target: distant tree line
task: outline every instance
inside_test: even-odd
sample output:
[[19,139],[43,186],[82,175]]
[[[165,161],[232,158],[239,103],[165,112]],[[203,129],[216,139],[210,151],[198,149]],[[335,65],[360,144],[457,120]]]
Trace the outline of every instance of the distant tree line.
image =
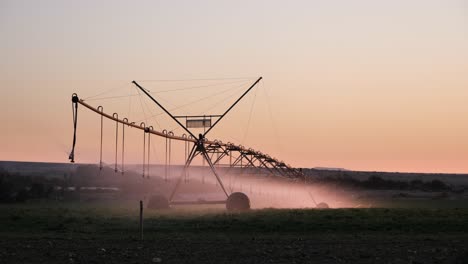
[[63,179],[57,178],[49,178],[41,176],[27,176],[11,173],[1,168],[0,169],[0,202],[23,202],[29,199],[49,198],[55,191],[54,186],[62,186],[64,182]]
[[448,185],[440,180],[435,179],[428,181],[423,181],[418,179],[410,181],[405,181],[385,179],[375,175],[374,175],[365,180],[359,180],[349,177],[326,177],[315,180],[320,183],[333,184],[338,186],[347,187],[355,187],[367,189],[382,190],[411,190],[434,191],[447,191],[451,190],[451,186]]
[[[80,193],[92,192],[97,193],[111,192],[102,187],[115,187],[120,189],[122,193],[129,194],[151,192],[157,187],[166,186],[160,177],[153,177],[152,180],[142,179],[141,175],[130,171],[123,174],[119,172],[116,173],[112,168],[106,167],[101,169],[94,165],[81,165],[77,167],[76,171],[64,174],[63,177],[41,176],[36,175],[34,176],[24,175],[17,173],[12,173],[0,167],[0,203],[11,202],[23,202],[33,199],[63,199],[68,200],[79,199]],[[92,191],[82,187],[96,187]]]
[[[161,177],[152,177],[151,180],[143,179],[141,175],[135,172],[117,173],[111,168],[105,167],[101,169],[94,165],[81,165],[72,173],[65,174],[61,177],[31,176],[27,176],[16,173],[12,173],[0,168],[0,202],[23,202],[30,199],[75,199],[82,191],[82,187],[97,187],[97,192],[105,190],[99,190],[99,187],[115,187],[119,188],[122,194],[146,193],[150,193],[157,189],[165,191],[171,185],[166,183]],[[314,182],[323,184],[334,185],[340,188],[358,188],[380,190],[411,190],[434,191],[453,191],[452,187],[437,179],[429,181],[416,180],[408,181],[385,179],[376,175],[372,175],[365,180],[359,180],[349,176],[346,172],[342,175],[321,177],[315,178]],[[69,187],[74,187],[74,191],[67,191]]]

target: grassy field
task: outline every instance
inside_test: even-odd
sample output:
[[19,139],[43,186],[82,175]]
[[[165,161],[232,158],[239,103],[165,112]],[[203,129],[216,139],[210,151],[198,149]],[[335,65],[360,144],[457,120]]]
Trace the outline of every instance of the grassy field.
[[37,202],[28,204],[0,205],[0,263],[235,263],[468,263],[468,209],[387,209],[277,210],[273,209],[255,210],[243,213],[230,213],[218,208],[178,208],[165,211],[145,211],[143,241],[138,240],[138,202],[133,208],[127,204],[122,205]]

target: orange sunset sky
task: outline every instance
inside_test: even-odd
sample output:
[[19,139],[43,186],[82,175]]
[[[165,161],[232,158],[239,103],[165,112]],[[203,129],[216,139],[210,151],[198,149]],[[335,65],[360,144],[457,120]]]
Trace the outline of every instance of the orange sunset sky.
[[[468,3],[462,0],[328,1],[45,1],[0,0],[0,125],[0,160],[67,162],[72,136],[71,93],[76,92],[82,98],[115,88],[135,89],[130,83],[135,80],[249,77],[245,88],[259,76],[265,78],[209,137],[253,147],[297,167],[341,167],[354,170],[468,173]],[[80,107],[76,161],[98,163],[99,117]],[[129,132],[128,162],[140,163],[141,134]],[[104,159],[109,163],[113,162],[112,123],[107,121]],[[177,127],[162,117],[159,121],[149,120],[157,129]],[[155,139],[155,163],[161,162],[162,140]],[[147,88],[154,92],[166,88],[165,84],[148,83]],[[188,100],[182,94],[171,99],[174,105],[182,104]],[[213,115],[226,108],[231,101],[225,101]],[[100,104],[109,109],[106,101],[88,102],[96,106]],[[119,114],[128,110],[116,107]]]

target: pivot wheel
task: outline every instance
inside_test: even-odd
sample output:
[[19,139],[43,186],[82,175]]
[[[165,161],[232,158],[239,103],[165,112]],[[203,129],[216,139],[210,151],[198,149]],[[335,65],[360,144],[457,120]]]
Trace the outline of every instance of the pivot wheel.
[[150,197],[147,208],[148,207],[150,209],[169,209],[169,202],[167,198],[165,196],[161,195],[154,195]]
[[235,192],[228,196],[226,203],[226,207],[228,211],[245,211],[250,209],[250,201],[247,195],[243,193],[239,192]]

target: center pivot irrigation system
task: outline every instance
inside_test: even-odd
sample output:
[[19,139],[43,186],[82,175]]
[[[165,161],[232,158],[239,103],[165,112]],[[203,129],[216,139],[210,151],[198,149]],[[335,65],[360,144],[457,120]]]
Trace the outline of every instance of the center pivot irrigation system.
[[[174,116],[144,88],[135,81],[131,81],[137,88],[147,96],[187,133],[179,136],[165,130],[161,132],[154,130],[152,126],[146,126],[143,122],[139,125],[129,121],[127,118],[119,119],[117,112],[111,115],[103,112],[103,106],[94,107],[88,104],[75,93],[72,96],[74,132],[73,139],[73,146],[69,158],[72,163],[75,159],[75,148],[76,140],[77,118],[78,105],[82,105],[101,116],[101,156],[100,169],[102,169],[102,123],[103,117],[112,120],[116,122],[116,165],[115,170],[117,173],[117,136],[119,123],[122,124],[122,138],[124,135],[124,130],[125,126],[143,131],[144,135],[148,134],[148,142],[151,134],[168,139],[183,141],[187,144],[193,143],[193,146],[186,156],[185,164],[182,172],[169,196],[161,198],[165,200],[162,204],[168,205],[185,204],[199,204],[203,203],[212,204],[225,204],[228,210],[244,210],[250,208],[250,201],[247,195],[241,192],[234,192],[227,190],[216,168],[224,158],[229,159],[229,168],[254,168],[266,175],[297,180],[306,180],[301,170],[293,168],[285,163],[259,151],[230,143],[226,143],[216,140],[208,140],[206,136],[263,78],[259,77],[222,115],[200,115]],[[216,201],[175,201],[174,197],[194,158],[200,155],[208,164],[220,187],[226,196],[226,200]],[[203,128],[206,130],[196,136],[189,128]],[[122,174],[124,162],[123,157],[124,150],[122,146]],[[145,168],[143,163],[143,178],[145,174]],[[233,154],[238,157],[233,160]],[[149,160],[149,148],[148,150],[148,162]],[[185,119],[185,125],[182,123]]]

